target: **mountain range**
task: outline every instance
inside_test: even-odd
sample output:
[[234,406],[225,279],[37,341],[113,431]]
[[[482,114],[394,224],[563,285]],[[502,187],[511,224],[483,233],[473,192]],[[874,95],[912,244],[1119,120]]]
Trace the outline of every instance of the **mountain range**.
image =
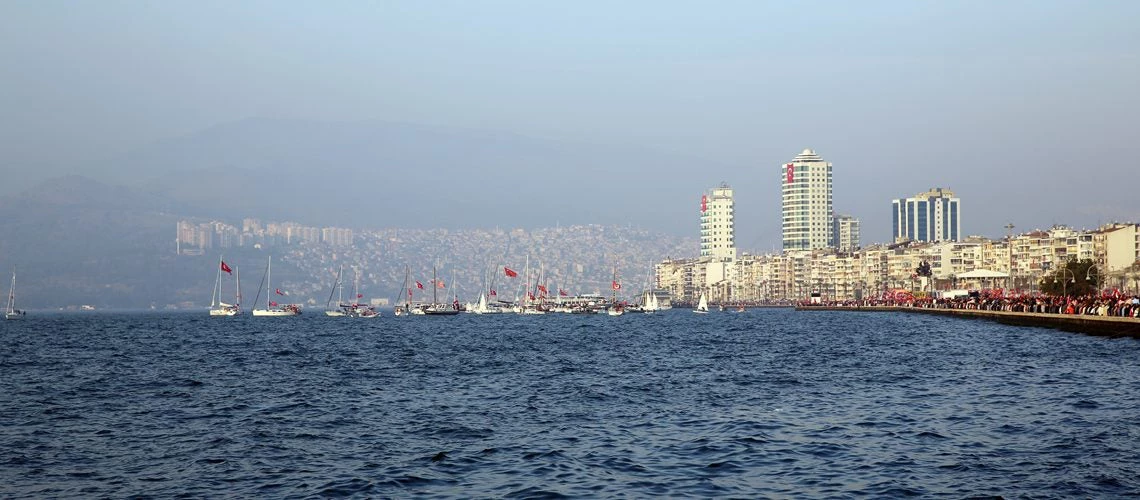
[[[554,224],[630,223],[640,227],[680,234],[678,220],[694,221],[694,208],[711,175],[729,168],[703,160],[632,148],[567,142],[504,133],[390,122],[322,122],[307,120],[255,118],[219,125],[199,132],[151,144],[110,160],[94,170],[110,172],[110,179],[169,200],[206,217],[249,216],[309,224],[366,227],[485,227],[489,223],[539,228]],[[657,178],[682,178],[696,171],[703,173],[697,183],[655,182]]]

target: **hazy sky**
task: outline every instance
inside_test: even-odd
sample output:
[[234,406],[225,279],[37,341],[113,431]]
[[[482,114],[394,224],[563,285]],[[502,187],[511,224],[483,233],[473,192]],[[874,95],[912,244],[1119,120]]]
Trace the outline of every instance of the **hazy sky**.
[[724,179],[737,188],[741,246],[766,249],[779,244],[779,166],[808,146],[835,164],[835,209],[864,219],[864,242],[887,239],[889,200],[939,186],[953,188],[963,200],[963,230],[968,233],[998,235],[1009,220],[1021,230],[1061,223],[1087,227],[1108,220],[1139,219],[1140,140],[1140,2],[979,1],[815,2],[487,2],[72,2],[0,1],[0,156],[5,194],[58,173],[101,175],[85,165],[162,139],[253,116],[349,120],[392,120],[504,131],[563,140],[636,146],[688,155],[731,167],[723,178],[702,178],[702,165],[694,165],[692,178],[649,179],[642,195],[652,200],[654,182],[692,184],[694,198]]

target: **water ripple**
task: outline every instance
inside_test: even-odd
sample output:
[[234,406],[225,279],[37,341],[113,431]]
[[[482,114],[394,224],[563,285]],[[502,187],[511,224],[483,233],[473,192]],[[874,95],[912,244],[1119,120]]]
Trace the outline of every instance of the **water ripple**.
[[502,498],[940,496],[1120,497],[1140,495],[1140,394],[1140,343],[965,320],[898,315],[759,310],[697,317],[686,312],[616,318],[571,316],[417,318],[354,323],[320,317],[207,319],[196,315],[56,315],[0,324],[0,493],[4,498],[153,496],[498,497]]

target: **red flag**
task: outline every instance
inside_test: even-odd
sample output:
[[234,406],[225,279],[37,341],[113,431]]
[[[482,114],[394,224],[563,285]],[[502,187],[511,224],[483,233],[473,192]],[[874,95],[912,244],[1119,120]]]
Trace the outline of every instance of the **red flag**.
[[223,261],[221,261],[220,267],[221,271],[225,272],[229,274],[232,274],[232,269]]
[[545,286],[540,284],[541,285],[537,285],[537,289],[543,294],[549,293],[548,292]]
[[790,184],[794,181],[794,165],[791,163],[786,164],[786,175],[787,183]]
[[274,307],[278,306],[278,303],[273,301],[271,301],[270,304],[270,306]]
[[702,195],[701,202],[701,212],[703,213],[707,211],[707,195]]
[[559,295],[562,296],[566,296],[568,295],[566,291],[560,288],[559,291]]
[[284,294],[278,287],[276,290],[275,288],[275,293],[278,295],[284,295]]
[[358,293],[357,296],[358,299],[363,297],[363,295]]
[[507,277],[517,277],[518,273],[516,271],[512,270],[508,267],[504,267],[504,271]]
[[422,283],[417,280],[415,283],[416,283],[417,288],[422,289],[424,289],[424,285]]
[[612,284],[612,289],[614,290],[618,290],[621,288],[621,284],[619,282],[615,281],[613,281]]
[[439,288],[445,288],[445,286],[444,282],[440,281],[437,280],[435,283],[436,287]]
[[532,292],[527,292],[527,296],[529,299],[533,299],[535,298]]
[[413,296],[413,290],[409,288],[407,291],[408,291],[408,296],[411,297]]
[[496,296],[496,290],[494,289],[490,289],[490,291],[489,295],[492,296]]

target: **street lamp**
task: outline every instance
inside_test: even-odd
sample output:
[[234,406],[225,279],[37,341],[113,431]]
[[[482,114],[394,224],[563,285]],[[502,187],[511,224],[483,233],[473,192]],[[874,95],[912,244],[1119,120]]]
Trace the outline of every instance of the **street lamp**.
[[[1066,267],[1061,267],[1058,269],[1058,273],[1062,278],[1063,292],[1063,296],[1067,297],[1067,284],[1071,282],[1071,283],[1075,284],[1075,274],[1070,270]],[[1065,273],[1072,277],[1068,280],[1065,280]],[[1052,282],[1056,283],[1058,278],[1054,277]]]
[[[1096,265],[1092,263],[1086,272],[1085,281],[1093,284],[1097,293],[1100,291],[1100,276],[1099,271]],[[1097,273],[1091,273],[1096,269]]]

